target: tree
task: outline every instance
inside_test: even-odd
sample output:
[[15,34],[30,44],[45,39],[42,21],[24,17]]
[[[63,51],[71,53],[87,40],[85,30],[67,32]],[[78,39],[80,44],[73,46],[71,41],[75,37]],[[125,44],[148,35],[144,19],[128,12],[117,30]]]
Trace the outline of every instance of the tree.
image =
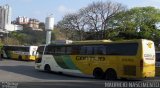
[[114,17],[116,18],[111,21],[115,21],[112,23],[115,24],[116,27],[120,29],[120,31],[130,31],[141,32],[148,31],[150,32],[156,29],[155,25],[160,22],[160,10],[158,9],[153,8],[155,7],[137,7],[133,8],[127,11],[118,13],[117,16],[118,17]]
[[60,28],[59,30],[56,26],[52,32],[52,40],[64,40],[68,39],[65,35],[65,33],[60,31]]
[[126,9],[125,6],[121,5],[123,4],[118,3],[114,3],[107,1],[109,2],[93,2],[92,4],[88,5],[89,6],[80,10],[80,11],[83,15],[84,19],[86,19],[87,24],[86,26],[88,30],[95,32],[101,31],[102,32],[101,36],[102,34],[101,38],[97,38],[99,39],[103,39],[106,38],[105,35],[106,34],[105,31],[110,28],[111,28],[110,20],[118,13],[125,10]]
[[111,30],[117,30],[118,33],[120,33],[116,36],[114,37],[118,37],[124,39],[138,39],[140,38],[153,40],[157,46],[158,44],[156,43],[160,41],[160,39],[159,41],[160,35],[159,37],[160,32],[156,26],[156,24],[159,24],[160,20],[160,10],[153,7],[136,7],[129,10],[125,11],[124,11],[117,13],[115,17],[111,20],[111,22],[114,26],[115,27]]
[[[72,13],[74,14],[69,14],[64,17],[62,21],[58,22],[58,27],[64,32],[65,32],[67,38],[68,36],[69,40],[71,37],[72,39],[75,38],[75,40],[82,40],[83,38],[85,26],[86,22],[85,21],[80,13],[76,14],[77,13]],[[76,35],[79,35],[79,37],[76,37]]]
[[21,43],[19,44],[26,45],[34,45],[41,44],[45,42],[45,33],[46,35],[45,31],[37,31],[33,30],[30,28],[24,28],[26,29],[14,32],[10,32],[9,35],[10,38],[13,38],[19,41]]
[[21,44],[20,41],[16,40],[18,39],[11,38],[7,37],[9,38],[6,37],[6,39],[5,37],[3,43],[9,45],[20,45]]
[[40,22],[39,24],[39,28],[43,30],[44,32],[45,28],[45,23],[44,22]]
[[1,54],[1,49],[3,46],[3,42],[0,38],[0,52]]
[[[86,39],[84,38],[88,36],[85,35],[86,32],[90,34],[91,35],[90,38],[95,39],[102,39],[106,38],[105,35],[106,30],[110,28],[111,26],[110,22],[111,18],[112,18],[118,13],[124,10],[125,10],[125,6],[121,5],[123,4],[117,3],[108,2],[104,2],[100,1],[102,2],[94,2],[86,7],[81,9],[76,13],[69,14],[64,17],[63,20],[58,23],[58,27],[61,27],[59,28],[64,30],[62,31],[66,31],[66,33],[67,37],[69,33],[70,36],[75,36],[72,38],[76,38],[76,36],[79,36],[79,40]],[[91,37],[92,36],[94,37]]]

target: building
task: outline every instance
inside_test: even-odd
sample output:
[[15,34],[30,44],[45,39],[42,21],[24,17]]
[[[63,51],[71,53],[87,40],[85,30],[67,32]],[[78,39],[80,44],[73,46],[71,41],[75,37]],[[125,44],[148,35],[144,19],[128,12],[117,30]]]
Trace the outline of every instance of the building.
[[11,24],[11,7],[10,9],[9,5],[4,5],[6,6],[0,6],[0,29],[4,30],[5,28],[6,30],[5,26],[6,28],[6,25]]
[[8,24],[4,27],[8,30],[6,31],[12,31],[23,30],[23,26],[19,25],[14,25],[16,24],[12,25],[14,24]]
[[0,32],[12,31],[19,30],[23,30],[23,27],[19,25],[19,26],[11,24],[11,7],[8,5],[3,5],[5,6],[0,6]]
[[29,19],[30,18],[26,17],[22,16],[24,17],[18,16],[18,18],[16,18],[16,23],[21,25],[24,24],[28,24],[29,23]]
[[42,31],[42,29],[40,29],[39,24],[40,22],[36,19],[30,18],[23,16],[18,16],[16,19],[16,21],[14,21],[15,24],[22,25],[26,27],[29,27],[33,29],[31,30],[35,30]]
[[35,29],[39,29],[39,24],[40,22],[36,19],[30,19],[28,25],[30,27]]

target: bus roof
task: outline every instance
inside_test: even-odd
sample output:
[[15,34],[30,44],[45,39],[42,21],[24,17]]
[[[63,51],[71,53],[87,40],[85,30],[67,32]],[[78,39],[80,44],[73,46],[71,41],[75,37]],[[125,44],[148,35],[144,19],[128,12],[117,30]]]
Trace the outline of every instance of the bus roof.
[[25,46],[27,45],[4,45],[6,48],[6,46],[13,47],[32,47],[33,45],[30,46],[30,45]]
[[113,43],[123,43],[121,42],[126,43],[124,42],[128,43],[139,42],[144,40],[148,40],[146,39],[134,39],[130,40],[121,40],[117,41],[105,40],[92,40],[78,41],[74,41],[67,43],[55,43],[57,42],[49,44],[50,45],[74,45],[87,44],[100,44]]
[[110,40],[88,40],[84,41],[73,41],[72,45],[73,44],[94,44],[107,42],[113,42]]

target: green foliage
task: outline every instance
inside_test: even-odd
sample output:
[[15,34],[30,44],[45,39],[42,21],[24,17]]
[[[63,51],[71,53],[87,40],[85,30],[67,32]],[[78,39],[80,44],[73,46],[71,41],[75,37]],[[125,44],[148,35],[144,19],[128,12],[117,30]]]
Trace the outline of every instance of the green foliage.
[[1,39],[0,40],[0,51],[3,45],[3,43]]
[[155,29],[155,24],[159,23],[160,21],[160,10],[158,9],[153,8],[155,7],[135,7],[137,8],[133,8],[127,11],[118,13],[114,19],[112,20],[116,21],[116,26],[118,26],[122,31],[133,30],[137,31],[138,30],[142,31],[146,31],[150,30]]
[[[45,44],[46,36],[46,31],[37,31],[33,30],[30,28],[26,28],[23,30],[19,31],[11,32],[8,34],[8,38],[6,37],[2,40],[4,40],[3,42],[4,44],[15,45],[36,45]],[[65,35],[62,31],[61,33],[59,29],[55,28],[52,32],[52,38],[50,39],[55,40],[55,39],[57,40],[61,40],[68,39],[63,35]]]
[[3,40],[4,44],[9,45],[21,45],[20,41],[16,40],[18,39],[7,37],[9,38],[5,37],[7,38],[4,38],[4,42]]
[[[81,39],[79,40],[104,39],[118,40],[129,39],[149,39],[154,41],[157,47],[160,42],[160,30],[155,25],[160,23],[160,9],[156,9],[155,7],[149,7],[151,6],[145,7],[138,7],[132,8],[127,10],[123,5],[110,2],[94,2],[86,7],[81,9],[76,13],[66,15],[58,24],[57,28],[59,29],[61,34],[57,34],[63,36],[63,38],[68,39],[76,40]],[[114,9],[111,7],[116,7]],[[119,7],[119,9],[116,8],[117,7]]]
[[[115,29],[110,29],[115,31],[112,31],[108,30],[107,34],[108,33],[109,33],[107,37],[108,38],[113,39],[111,40],[128,39],[138,39],[140,38],[153,40],[155,43],[157,47],[160,42],[160,30],[155,25],[160,23],[160,10],[153,7],[136,7],[129,10],[120,12],[121,13],[115,14],[117,15],[113,18],[112,19],[110,23],[113,24],[114,24],[115,27],[112,27]],[[113,36],[110,38],[109,35],[115,35],[115,32],[119,33],[116,35],[118,36]]]
[[52,40],[66,40],[68,38],[64,35],[67,35],[63,32],[62,32],[57,28],[55,28],[52,32]]
[[45,39],[45,31],[37,31],[33,30],[30,28],[26,28],[23,30],[9,33],[9,37],[12,38],[13,38],[19,41],[21,43],[19,44],[26,45],[35,45],[44,43]]
[[[157,49],[160,42],[160,30],[155,25],[160,23],[160,9],[157,9],[153,7],[137,7],[129,9],[126,9],[122,4],[118,3],[106,2],[102,2],[95,2],[91,4],[86,7],[81,9],[76,13],[68,14],[64,16],[63,20],[59,21],[55,28],[52,32],[52,40],[62,40],[66,39],[77,40],[90,40],[95,39],[93,40],[100,39],[120,40],[129,39],[149,39],[154,41],[156,45]],[[30,44],[28,45],[44,44],[45,42],[46,37],[46,32],[44,31],[35,31],[30,28],[28,28],[24,27],[24,30],[20,31],[14,32],[9,33],[9,36],[11,43],[16,44]],[[40,26],[43,30],[45,27],[44,23],[40,23]]]

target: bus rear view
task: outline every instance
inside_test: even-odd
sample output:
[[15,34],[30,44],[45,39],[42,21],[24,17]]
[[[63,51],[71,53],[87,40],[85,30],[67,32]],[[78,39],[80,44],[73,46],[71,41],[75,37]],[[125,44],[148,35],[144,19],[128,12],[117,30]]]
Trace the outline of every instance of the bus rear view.
[[139,63],[140,67],[140,69],[141,75],[140,73],[141,77],[155,77],[155,51],[154,42],[153,42],[149,40],[142,40],[142,60],[141,58]]

